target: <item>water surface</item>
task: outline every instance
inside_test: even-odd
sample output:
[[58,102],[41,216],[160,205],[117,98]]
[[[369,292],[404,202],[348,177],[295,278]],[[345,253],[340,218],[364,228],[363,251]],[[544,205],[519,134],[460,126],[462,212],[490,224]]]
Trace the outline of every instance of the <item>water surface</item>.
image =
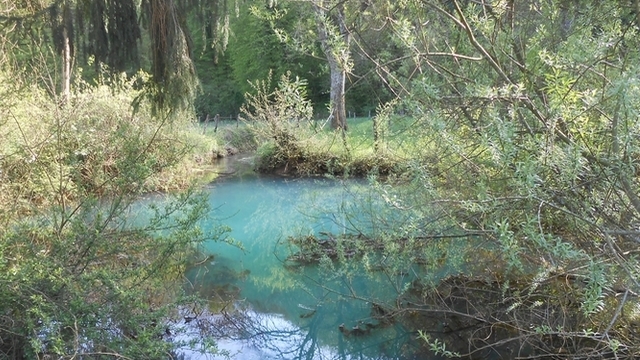
[[[218,304],[228,302],[228,306],[243,308],[243,318],[236,318],[238,331],[226,338],[218,339],[219,348],[228,350],[239,359],[403,359],[414,345],[414,336],[397,324],[380,324],[372,312],[374,302],[378,304],[392,303],[405,285],[413,279],[410,274],[378,274],[365,272],[359,260],[348,261],[344,266],[330,269],[311,266],[302,268],[285,266],[285,259],[291,250],[287,242],[288,236],[295,236],[367,232],[374,224],[369,223],[367,212],[375,207],[375,201],[365,181],[346,182],[328,179],[297,179],[257,175],[240,171],[236,175],[224,178],[208,187],[210,205],[213,210],[210,222],[201,225],[205,228],[226,224],[232,229],[229,235],[243,246],[239,249],[217,241],[206,244],[206,252],[213,255],[209,261],[189,271],[188,276],[198,291]],[[379,258],[368,261],[384,261]]]

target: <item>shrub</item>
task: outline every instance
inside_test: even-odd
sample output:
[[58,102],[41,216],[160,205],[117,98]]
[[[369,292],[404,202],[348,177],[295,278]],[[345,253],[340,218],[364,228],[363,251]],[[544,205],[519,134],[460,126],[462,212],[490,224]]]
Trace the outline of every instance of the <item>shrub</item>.
[[89,357],[168,358],[175,344],[163,340],[163,333],[175,331],[166,320],[182,300],[179,280],[189,257],[205,239],[215,238],[216,234],[203,234],[195,224],[208,213],[206,199],[190,191],[165,200],[161,206],[151,207],[149,216],[137,217],[132,210],[150,179],[178,164],[193,147],[176,122],[151,116],[147,104],[142,103],[134,114],[130,105],[138,93],[134,85],[136,79],[116,78],[110,86],[78,84],[80,89],[66,106],[59,106],[37,87],[15,92],[10,98],[11,108],[2,110],[12,115],[6,123],[0,155],[0,172],[2,192],[0,199],[0,311],[0,358]]

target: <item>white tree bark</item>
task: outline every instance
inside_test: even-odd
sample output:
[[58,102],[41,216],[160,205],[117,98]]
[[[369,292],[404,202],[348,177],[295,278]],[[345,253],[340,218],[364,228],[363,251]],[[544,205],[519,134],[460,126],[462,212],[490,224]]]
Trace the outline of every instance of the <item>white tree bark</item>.
[[327,59],[330,71],[330,110],[331,124],[334,129],[338,129],[347,130],[347,122],[345,100],[345,95],[346,75],[349,65],[349,34],[344,15],[344,8],[343,3],[339,3],[332,8],[332,13],[329,12],[327,3],[323,0],[314,0],[312,3],[316,15],[316,19],[318,26],[318,37],[323,51]]
[[62,66],[61,73],[62,77],[61,86],[61,100],[63,104],[67,103],[70,97],[71,74],[72,68],[72,58],[73,56],[71,47],[70,30],[67,28],[71,21],[71,11],[67,3],[64,4],[63,12],[62,41],[63,41],[62,48]]

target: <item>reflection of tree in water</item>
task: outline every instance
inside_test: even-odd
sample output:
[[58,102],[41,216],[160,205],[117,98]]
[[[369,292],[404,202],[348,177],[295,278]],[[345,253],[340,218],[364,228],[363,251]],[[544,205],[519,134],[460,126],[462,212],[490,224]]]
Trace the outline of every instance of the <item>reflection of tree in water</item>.
[[384,353],[382,346],[400,347],[400,344],[394,343],[397,339],[384,343],[379,342],[367,344],[357,340],[361,336],[370,336],[369,332],[357,332],[350,327],[340,333],[336,327],[336,336],[339,342],[335,348],[321,345],[319,341],[322,330],[320,324],[323,320],[322,314],[308,313],[309,323],[302,327],[298,327],[278,315],[258,313],[253,310],[242,307],[242,302],[236,302],[235,305],[217,314],[213,314],[207,309],[195,307],[184,314],[184,326],[188,328],[192,338],[212,338],[219,342],[230,341],[247,349],[253,349],[259,352],[260,359],[312,359],[316,360],[331,359],[389,359]]
[[212,338],[218,340],[229,340],[242,343],[246,346],[252,347],[268,354],[271,358],[286,359],[309,359],[328,358],[321,356],[322,350],[317,343],[316,327],[313,323],[319,321],[310,316],[311,320],[308,329],[302,329],[294,325],[277,315],[259,313],[244,307],[242,302],[239,298],[240,288],[234,284],[245,279],[249,274],[248,270],[239,272],[224,264],[224,260],[211,258],[188,270],[188,276],[191,285],[189,291],[210,300],[207,309],[198,306],[194,306],[183,314],[184,324],[191,336],[201,338]]
[[302,311],[295,316],[300,319],[294,324],[280,315],[257,312],[254,305],[248,306],[241,298],[240,288],[236,284],[248,277],[247,271],[235,271],[229,267],[226,259],[219,257],[210,257],[198,266],[189,269],[188,274],[191,284],[189,291],[209,300],[205,306],[195,306],[181,314],[181,320],[190,339],[201,339],[210,338],[220,342],[229,341],[248,349],[255,349],[273,359],[378,359],[399,358],[395,354],[402,348],[407,349],[410,338],[403,328],[394,329],[394,324],[387,322],[385,310],[377,303],[362,302],[365,310],[360,319],[353,319],[354,308],[362,305],[347,304],[335,294],[335,290],[322,292],[326,295],[317,294],[318,304],[310,307],[298,305]]
[[185,316],[190,327],[197,330],[201,337],[207,336],[219,340],[230,340],[258,350],[269,358],[280,359],[326,359],[331,358],[328,353],[324,356],[320,347],[317,342],[317,334],[297,327],[278,316],[270,314],[262,314],[246,309],[237,308],[230,311],[225,311],[217,315],[213,315],[207,312]]
[[[306,240],[324,240],[324,244],[310,241],[310,245],[321,247],[320,256],[332,251],[332,257],[354,260],[342,266],[349,268],[327,274],[319,268],[302,266],[278,266],[291,264],[285,260],[297,243],[278,246],[276,252],[264,251],[256,245],[262,237],[285,238],[266,230],[280,224],[281,219],[293,219],[300,215],[300,207],[292,206],[291,197],[297,193],[297,181],[287,187],[288,194],[273,201],[257,201],[258,211],[252,212],[249,220],[239,226],[251,235],[249,254],[261,254],[259,259],[252,258],[244,264],[254,270],[248,287],[241,282],[249,273],[233,271],[238,261],[217,256],[190,270],[188,277],[193,284],[190,290],[211,301],[207,310],[220,315],[195,314],[190,324],[213,338],[240,343],[244,346],[262,350],[269,358],[286,359],[370,359],[407,358],[396,356],[400,349],[410,347],[411,337],[404,328],[393,324],[382,330],[380,320],[369,314],[371,303],[366,300],[350,298],[349,294],[355,292],[361,295],[370,294],[376,298],[383,297],[389,301],[394,300],[403,284],[394,284],[393,289],[388,289],[388,284],[380,282],[380,272],[364,272],[360,259],[364,249],[376,249],[380,246],[361,234],[370,224],[361,224],[359,217],[348,216],[353,211],[350,191],[357,191],[331,186],[322,189],[322,201],[311,200],[318,194],[307,194],[301,202],[305,207],[304,216],[313,218],[312,234]],[[268,263],[273,269],[254,266],[256,261],[262,264],[262,256],[271,258],[275,252],[277,259]],[[338,205],[329,200],[328,191],[341,193],[335,197],[344,200]],[[314,303],[324,305],[317,308],[313,305],[305,313],[295,306],[299,303],[306,305]],[[238,296],[251,298],[250,309],[243,308]],[[371,267],[379,267],[381,259],[377,256],[369,255]],[[326,226],[340,234],[340,250],[335,247],[339,240],[326,230]],[[297,301],[281,294],[288,294],[297,298],[304,291],[304,299]],[[287,318],[271,314],[263,314],[256,311],[285,313]],[[309,283],[307,276],[332,289]],[[310,233],[308,227],[304,232],[292,230],[295,226],[287,227],[290,233]],[[258,190],[259,199],[271,197]],[[251,292],[252,286],[259,287],[258,295]],[[398,275],[389,270],[391,278],[397,279]],[[355,284],[357,290],[343,288]],[[273,220],[273,213],[278,213],[279,217]],[[341,210],[335,215],[336,205]],[[375,212],[380,216],[384,216],[383,212]],[[349,273],[358,274],[352,278]],[[239,294],[242,287],[244,294]]]

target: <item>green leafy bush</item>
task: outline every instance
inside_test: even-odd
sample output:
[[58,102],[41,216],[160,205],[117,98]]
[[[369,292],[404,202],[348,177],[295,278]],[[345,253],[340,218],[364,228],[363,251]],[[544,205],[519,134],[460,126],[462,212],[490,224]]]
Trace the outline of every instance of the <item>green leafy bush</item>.
[[77,84],[80,89],[65,106],[59,106],[37,87],[16,90],[10,98],[12,107],[2,109],[10,115],[5,124],[0,155],[1,198],[0,211],[0,357],[14,359],[30,358],[117,357],[142,359],[169,358],[176,344],[166,341],[165,335],[176,331],[168,321],[184,298],[180,289],[180,279],[187,263],[202,241],[216,238],[217,234],[203,234],[196,223],[208,214],[206,199],[191,191],[162,200],[163,205],[152,207],[150,214],[143,216],[134,211],[153,178],[176,167],[194,147],[177,122],[151,116],[148,105],[141,102],[134,114],[130,104],[139,93],[135,85],[137,78],[116,78],[108,85]]

